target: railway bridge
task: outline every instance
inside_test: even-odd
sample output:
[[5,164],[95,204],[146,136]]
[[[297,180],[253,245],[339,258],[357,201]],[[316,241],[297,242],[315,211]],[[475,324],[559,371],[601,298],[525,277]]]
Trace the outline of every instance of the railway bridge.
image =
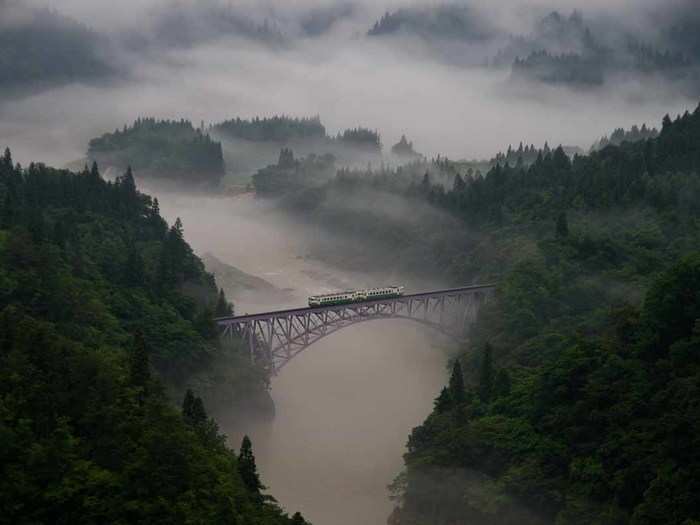
[[496,285],[486,284],[439,290],[347,304],[300,308],[219,318],[215,319],[225,338],[243,338],[253,361],[264,360],[273,375],[277,374],[290,360],[314,343],[346,327],[363,322],[385,319],[407,319],[427,326],[456,340],[461,340],[474,320],[481,305],[491,297]]

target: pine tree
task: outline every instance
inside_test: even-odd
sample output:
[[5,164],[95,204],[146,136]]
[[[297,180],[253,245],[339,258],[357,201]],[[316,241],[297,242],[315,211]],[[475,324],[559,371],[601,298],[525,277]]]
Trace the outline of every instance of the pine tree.
[[454,363],[452,373],[449,382],[449,386],[448,388],[451,400],[455,405],[459,405],[465,401],[465,391],[464,380],[460,362],[457,358]]
[[430,191],[431,187],[431,183],[430,174],[426,172],[421,183],[421,188],[422,192],[426,194]]
[[260,495],[261,491],[265,489],[260,480],[258,473],[254,455],[253,454],[251,440],[246,434],[242,441],[238,461],[238,471],[248,491],[255,495]]
[[438,397],[434,401],[434,409],[438,414],[446,412],[451,409],[453,405],[453,401],[448,388],[447,387],[443,387]]
[[191,389],[188,389],[184,399],[182,409],[183,419],[189,424],[195,427],[201,427],[207,422],[208,418],[207,414],[202,401],[199,397],[194,395]]
[[306,521],[303,517],[300,512],[295,512],[295,513],[292,517],[291,521],[291,525],[307,525]]
[[466,186],[466,185],[463,179],[459,173],[455,176],[455,178],[453,186],[453,191],[457,193],[460,193],[465,190]]
[[97,163],[96,161],[93,161],[89,174],[90,177],[94,180],[98,180],[101,178],[100,175]]
[[492,359],[492,347],[488,342],[484,348],[481,362],[479,378],[479,396],[482,402],[486,403],[490,401],[493,390],[494,377],[494,373]]
[[216,317],[222,317],[233,316],[233,308],[231,304],[227,301],[224,290],[220,288],[215,312]]
[[11,152],[9,148],[6,148],[3,155],[2,160],[3,167],[4,167],[8,170],[14,169],[13,168],[13,164]]

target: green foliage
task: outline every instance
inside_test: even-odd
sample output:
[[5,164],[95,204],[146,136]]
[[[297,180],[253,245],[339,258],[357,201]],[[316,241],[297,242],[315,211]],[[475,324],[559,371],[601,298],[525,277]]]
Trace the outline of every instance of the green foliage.
[[291,150],[287,148],[282,148],[277,165],[271,165],[257,171],[252,177],[256,192],[262,196],[277,196],[300,191],[313,186],[318,186],[332,178],[335,170],[335,158],[329,154],[321,156],[312,155],[300,160],[295,159]]
[[[696,495],[700,489],[694,472],[699,471],[700,299],[700,230],[697,218],[700,207],[700,109],[674,119],[666,118],[658,138],[610,146],[586,156],[567,157],[561,148],[539,154],[531,166],[494,166],[483,178],[459,174],[458,164],[446,163],[454,172],[396,170],[367,173],[342,172],[327,187],[315,192],[305,209],[319,224],[351,230],[360,238],[379,241],[386,251],[400,250],[397,265],[419,260],[423,271],[447,275],[457,284],[499,279],[496,299],[485,305],[458,362],[462,368],[436,398],[433,413],[409,435],[405,475],[395,487],[399,506],[392,519],[401,524],[506,523],[686,524],[700,519]],[[379,221],[375,210],[356,212],[361,197],[384,207],[412,211],[401,230],[389,220]],[[429,214],[421,215],[422,225],[410,224],[424,204],[462,220],[449,228]],[[454,393],[464,373],[462,403],[454,403]],[[352,198],[353,206],[339,208]]]
[[210,130],[227,138],[241,139],[258,142],[278,142],[283,143],[295,139],[326,139],[326,130],[318,116],[311,118],[295,118],[284,116],[276,116],[262,119],[256,117],[251,120],[245,120],[238,118],[225,121],[212,126]]
[[373,26],[368,32],[369,36],[378,37],[391,35],[405,32],[405,33],[426,38],[454,39],[469,42],[476,42],[484,40],[491,36],[492,27],[475,9],[454,5],[439,5],[428,7],[404,7],[392,12],[386,12]]
[[491,345],[487,343],[484,348],[483,354],[481,360],[479,375],[479,382],[478,391],[480,400],[485,403],[488,403],[491,399],[494,389],[494,375],[492,349]]
[[[0,442],[0,521],[11,523],[233,523],[285,524],[292,522],[280,509],[249,491],[239,474],[237,458],[205,411],[203,401],[188,390],[181,415],[165,397],[165,388],[177,395],[189,385],[207,384],[206,394],[212,401],[228,395],[243,399],[267,394],[267,379],[236,346],[221,347],[216,333],[210,330],[213,310],[220,296],[213,280],[185,242],[181,221],[169,228],[159,214],[157,202],[137,192],[130,171],[113,183],[102,180],[96,168],[77,174],[33,164],[26,169],[12,166],[9,150],[0,160],[0,215],[4,220],[0,234]],[[227,371],[226,379],[218,377],[220,368]]]
[[[217,187],[225,171],[221,144],[214,141],[200,129],[195,129],[189,121],[157,120],[153,118],[139,118],[132,126],[124,128],[91,140],[89,144],[88,156],[104,165],[125,169],[132,166],[141,176],[165,179],[173,182],[192,186]],[[124,180],[126,192],[128,184]],[[129,168],[127,178],[131,176]]]
[[465,388],[462,369],[459,360],[455,360],[450,378],[448,390],[452,401],[455,406],[464,402],[465,398]]
[[238,458],[238,471],[243,482],[249,492],[259,498],[259,501],[262,501],[261,493],[266,487],[261,483],[257,469],[254,455],[252,449],[252,443],[249,437],[245,435],[242,441]]

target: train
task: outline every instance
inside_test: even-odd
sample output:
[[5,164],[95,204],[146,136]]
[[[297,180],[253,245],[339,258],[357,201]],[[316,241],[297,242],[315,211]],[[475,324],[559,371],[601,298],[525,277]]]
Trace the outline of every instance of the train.
[[307,299],[309,307],[327,306],[347,304],[398,297],[402,296],[404,292],[404,286],[389,286],[385,287],[381,287],[357,290],[351,290],[311,296]]

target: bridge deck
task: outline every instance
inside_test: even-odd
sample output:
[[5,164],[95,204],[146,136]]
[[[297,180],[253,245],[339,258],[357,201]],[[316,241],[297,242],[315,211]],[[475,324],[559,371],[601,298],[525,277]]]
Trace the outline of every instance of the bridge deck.
[[357,302],[338,305],[334,305],[315,307],[306,307],[244,315],[240,316],[222,317],[214,319],[219,324],[226,324],[232,322],[237,323],[241,322],[268,319],[275,317],[283,317],[296,314],[334,310],[348,306],[379,304],[407,299],[426,298],[442,296],[458,293],[483,290],[489,290],[495,288],[495,284],[487,284],[483,285],[476,285],[412,294],[406,294],[399,297]]

